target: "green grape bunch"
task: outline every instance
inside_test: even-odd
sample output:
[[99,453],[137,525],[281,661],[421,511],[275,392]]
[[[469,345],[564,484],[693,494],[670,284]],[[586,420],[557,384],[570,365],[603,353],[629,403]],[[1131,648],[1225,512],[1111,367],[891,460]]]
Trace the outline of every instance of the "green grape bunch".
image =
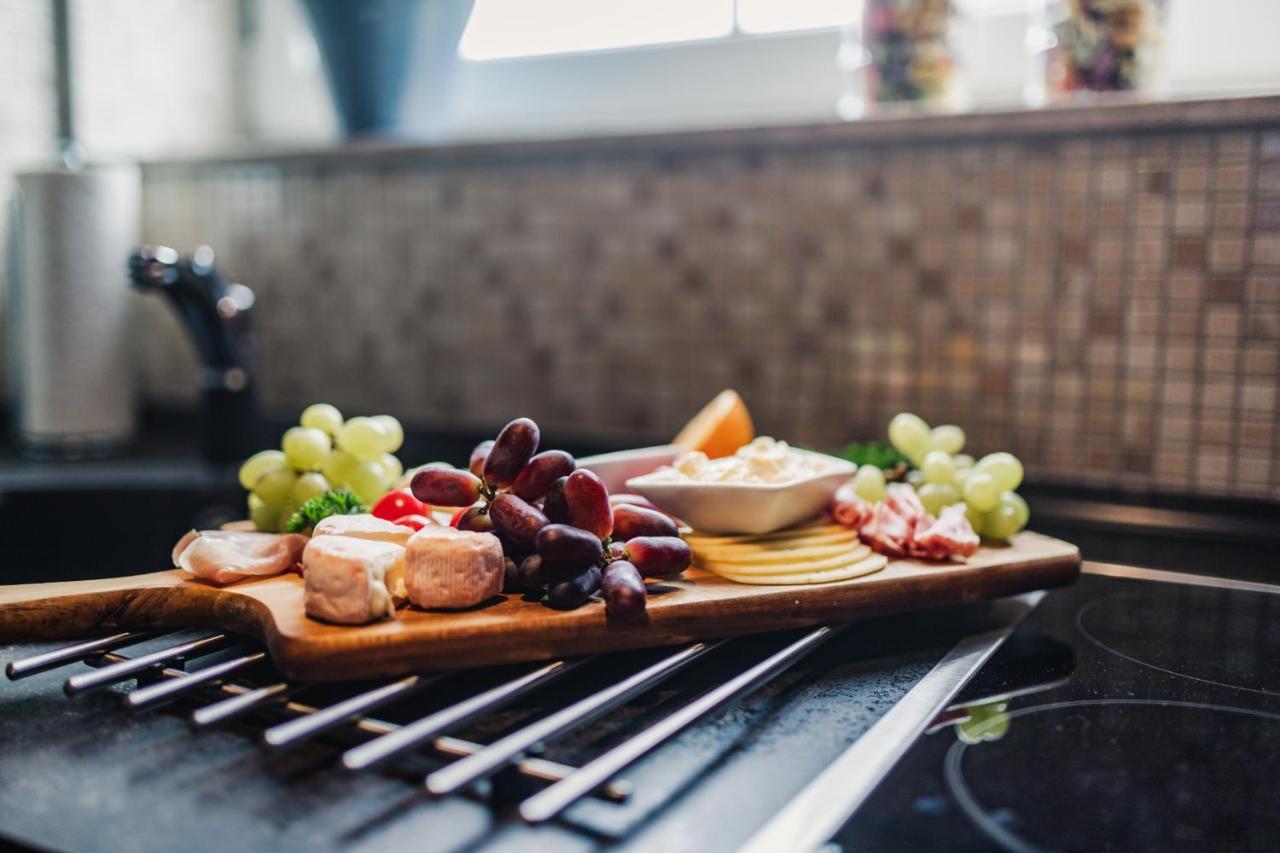
[[[910,460],[915,469],[906,479],[914,486],[925,509],[935,517],[947,506],[963,503],[966,516],[976,532],[987,539],[1006,541],[1026,527],[1029,517],[1028,504],[1016,491],[1022,482],[1024,473],[1021,461],[1008,452],[991,453],[976,460],[963,452],[966,436],[960,426],[946,425],[932,427],[916,414],[900,413],[888,425],[888,437],[893,447]],[[884,493],[883,477],[863,466],[854,476],[854,489],[865,501],[881,500]]]
[[309,501],[333,489],[346,489],[370,506],[394,486],[403,474],[403,465],[395,455],[403,443],[403,428],[397,419],[388,415],[345,418],[335,406],[318,403],[307,407],[301,414],[299,425],[289,428],[282,437],[280,449],[263,450],[249,457],[239,469],[239,482],[248,492],[248,515],[258,531],[280,532],[296,511]]

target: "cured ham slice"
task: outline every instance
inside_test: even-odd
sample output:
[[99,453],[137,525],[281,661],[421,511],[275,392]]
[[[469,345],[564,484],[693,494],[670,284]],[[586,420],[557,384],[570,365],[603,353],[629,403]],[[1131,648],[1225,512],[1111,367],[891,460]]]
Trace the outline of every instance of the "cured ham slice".
[[911,525],[913,530],[920,521],[927,519],[932,523],[932,518],[924,507],[915,490],[909,483],[892,483],[887,486],[884,503]]
[[335,515],[323,519],[316,524],[312,532],[313,537],[333,535],[369,540],[391,542],[403,547],[414,532],[412,528],[396,524],[369,514]]
[[926,511],[914,489],[908,484],[895,483],[888,486],[884,500],[873,505],[864,503],[846,486],[837,491],[830,508],[833,519],[843,525],[857,530],[862,541],[878,553],[892,557],[918,557],[932,560],[963,559],[971,556],[978,550],[980,540],[966,516],[962,505],[945,507],[937,520]]
[[977,552],[981,540],[973,529],[961,505],[954,505],[943,508],[937,520],[932,524],[916,531],[913,540],[912,555],[938,560],[956,557],[968,558]]
[[362,624],[394,616],[395,605],[393,592],[400,586],[404,563],[405,548],[393,543],[330,535],[313,538],[303,551],[304,575],[304,605],[306,613],[311,617],[339,624]]
[[913,524],[893,509],[887,500],[875,504],[869,519],[859,529],[859,534],[863,541],[879,553],[894,557],[902,557],[907,555],[913,532]]
[[856,530],[861,528],[871,517],[873,510],[873,505],[860,498],[848,484],[840,487],[837,491],[830,509],[832,517],[837,523]]
[[501,590],[504,574],[504,558],[499,540],[492,534],[458,530],[450,527],[428,527],[414,534],[406,545],[405,586],[409,599],[418,607],[454,609],[472,607],[498,595]]
[[307,537],[299,534],[276,534],[256,532],[211,530],[205,531],[192,530],[182,537],[173,550],[172,557],[175,566],[197,577],[220,585],[232,583],[252,577],[270,576],[288,571],[297,564],[308,541]]

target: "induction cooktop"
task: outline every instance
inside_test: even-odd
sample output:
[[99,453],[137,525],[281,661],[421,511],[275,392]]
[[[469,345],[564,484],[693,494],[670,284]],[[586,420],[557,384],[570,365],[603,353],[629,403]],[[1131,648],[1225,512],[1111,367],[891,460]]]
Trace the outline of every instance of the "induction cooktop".
[[1072,587],[1050,592],[831,838],[828,850],[974,850],[1280,850],[1280,587],[1117,567],[1097,567]]

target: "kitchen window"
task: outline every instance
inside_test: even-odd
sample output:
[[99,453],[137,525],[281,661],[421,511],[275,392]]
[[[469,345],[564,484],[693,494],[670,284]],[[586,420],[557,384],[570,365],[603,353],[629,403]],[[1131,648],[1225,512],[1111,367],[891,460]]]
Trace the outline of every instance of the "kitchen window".
[[477,0],[458,50],[463,59],[479,61],[595,51],[835,27],[849,23],[855,18],[858,4],[849,0],[793,0],[784,4],[769,0],[615,0],[606,4],[587,0]]

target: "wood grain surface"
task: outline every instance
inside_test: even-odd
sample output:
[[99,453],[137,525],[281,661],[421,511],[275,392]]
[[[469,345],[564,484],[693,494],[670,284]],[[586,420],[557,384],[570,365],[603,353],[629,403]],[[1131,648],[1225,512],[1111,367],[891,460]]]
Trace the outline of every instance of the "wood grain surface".
[[309,680],[334,680],[542,659],[667,644],[893,614],[928,607],[967,602],[1071,583],[1079,574],[1080,554],[1072,544],[1026,531],[1005,547],[984,547],[967,563],[934,564],[911,560],[892,561],[882,572],[842,582],[807,586],[751,586],[734,583],[694,569],[682,579],[651,588],[646,619],[632,624],[610,620],[598,601],[564,613],[510,594],[465,612],[428,612],[404,607],[393,620],[360,627],[330,626],[307,618],[303,610],[301,577],[289,574],[218,588],[174,570],[113,579],[0,587],[0,642],[68,638],[114,628],[173,627],[215,627],[263,641],[279,669],[288,677]]

